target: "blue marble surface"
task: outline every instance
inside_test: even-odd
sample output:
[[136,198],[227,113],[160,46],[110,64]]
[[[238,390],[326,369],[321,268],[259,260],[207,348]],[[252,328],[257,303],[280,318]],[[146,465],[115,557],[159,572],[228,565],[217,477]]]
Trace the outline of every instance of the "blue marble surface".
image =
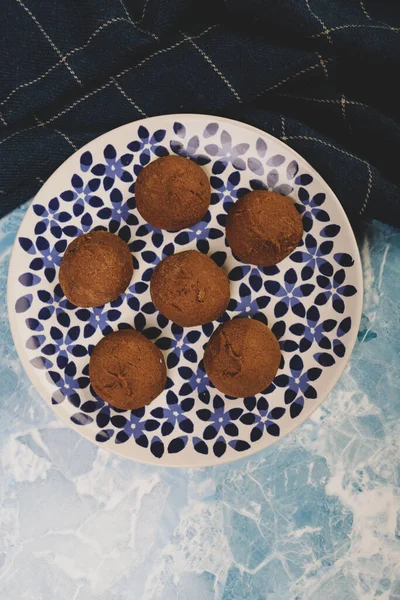
[[377,223],[367,225],[359,238],[365,276],[365,303],[359,338],[347,370],[320,409],[296,432],[254,457],[224,466],[195,470],[168,470],[124,460],[90,444],[56,418],[30,384],[17,357],[9,329],[5,297],[9,253],[26,206],[0,221],[0,599],[5,600],[256,600],[400,600],[400,456],[399,452],[400,376],[400,231]]

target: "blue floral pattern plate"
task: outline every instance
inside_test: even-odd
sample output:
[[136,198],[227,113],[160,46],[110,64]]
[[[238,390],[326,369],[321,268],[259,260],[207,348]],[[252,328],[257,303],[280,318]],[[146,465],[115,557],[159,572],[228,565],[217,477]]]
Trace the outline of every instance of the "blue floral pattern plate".
[[[320,405],[343,371],[354,345],[362,308],[362,277],[359,254],[351,227],[337,198],[315,170],[292,149],[261,130],[223,118],[198,115],[173,115],[155,117],[122,126],[92,141],[68,159],[41,188],[23,220],[12,252],[8,283],[9,317],[17,351],[33,384],[56,413],[87,438],[120,455],[150,463],[172,466],[202,466],[231,461],[265,448],[301,424]],[[256,317],[269,325],[278,339],[282,350],[281,364],[273,383],[260,395],[243,399],[228,398],[216,390],[205,375],[202,359],[206,343],[219,323],[213,322],[200,327],[182,328],[167,320],[151,303],[149,284],[154,267],[164,256],[192,248],[208,254],[226,272],[231,282],[231,303],[219,321],[240,316]],[[110,331],[134,326],[162,349],[169,370],[166,390],[146,408],[130,412],[114,409],[97,397],[90,385],[88,365],[91,352],[98,341]],[[292,197],[303,219],[304,233],[300,246],[278,266],[259,269],[236,260],[227,244],[224,231],[227,212],[238,197],[254,189],[270,189]],[[210,207],[202,222],[175,234],[155,229],[142,220],[135,207],[135,179],[141,169],[153,160],[171,153],[189,157],[203,167],[210,179],[212,194]],[[58,282],[58,268],[65,249],[75,237],[96,228],[106,229],[126,240],[132,252],[135,271],[127,292],[110,304],[92,309],[77,308],[67,301]]]

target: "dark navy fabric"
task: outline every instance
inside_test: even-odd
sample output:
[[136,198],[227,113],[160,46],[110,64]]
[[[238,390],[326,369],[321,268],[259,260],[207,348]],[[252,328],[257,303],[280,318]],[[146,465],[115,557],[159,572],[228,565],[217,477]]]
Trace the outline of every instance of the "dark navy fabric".
[[255,125],[286,142],[306,158],[323,176],[336,193],[354,225],[362,218],[372,217],[400,225],[400,187],[399,182],[400,134],[399,119],[400,97],[397,82],[400,72],[400,2],[383,0],[2,0],[0,14],[0,210],[2,215],[34,195],[45,179],[75,150],[109,129],[148,116],[170,113],[195,112],[226,116]]

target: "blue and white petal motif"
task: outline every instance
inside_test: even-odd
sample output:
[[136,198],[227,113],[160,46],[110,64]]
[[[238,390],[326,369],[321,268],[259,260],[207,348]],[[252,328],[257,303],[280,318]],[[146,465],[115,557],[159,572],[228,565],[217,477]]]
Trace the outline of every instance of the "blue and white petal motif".
[[89,170],[93,163],[93,156],[91,152],[90,151],[86,151],[81,155],[80,160],[80,165],[81,171],[86,173]]
[[123,415],[118,414],[110,417],[111,424],[120,428],[120,430],[116,436],[116,444],[125,443],[129,438],[133,437],[137,445],[146,448],[148,447],[149,443],[146,426],[146,421],[143,417],[145,416],[145,408],[141,408],[130,412],[128,418]]
[[166,397],[167,407],[158,407],[150,411],[151,416],[155,418],[156,422],[165,419],[161,426],[161,433],[163,437],[169,436],[174,430],[176,426],[183,432],[188,434],[193,433],[194,428],[193,423],[187,414],[191,411],[194,405],[194,398],[189,397],[179,400],[175,393],[169,390]]
[[[186,145],[181,140],[171,140],[170,147],[172,152],[180,156],[192,159],[195,162],[200,165],[208,164],[211,160],[209,157],[204,154],[198,153],[200,142],[199,138],[196,134],[189,139]],[[179,123],[175,123],[174,128],[176,134],[183,139],[186,135],[186,129]]]
[[83,336],[85,340],[93,336],[98,329],[105,335],[106,335],[112,331],[112,324],[119,320],[121,316],[121,311],[116,308],[105,309],[105,306],[88,309],[79,308],[76,312],[76,316],[82,323],[82,328]]
[[51,338],[46,345],[42,347],[41,352],[46,356],[56,356],[57,365],[60,369],[64,369],[72,357],[78,358],[86,356],[88,353],[88,347],[78,343],[80,334],[80,326],[73,326],[65,333],[57,327],[53,326],[50,329],[50,336]]
[[80,397],[78,391],[87,388],[90,382],[89,378],[85,375],[78,377],[75,362],[71,361],[66,366],[64,371],[62,374],[58,371],[49,370],[46,375],[50,382],[57,386],[58,390],[53,393],[52,400],[52,404],[59,404],[66,399],[76,407],[80,407]]
[[56,273],[56,267],[61,263],[61,256],[64,252],[67,246],[67,240],[62,239],[50,244],[47,238],[43,236],[38,236],[36,239],[36,249],[32,241],[25,238],[19,238],[19,243],[23,249],[34,257],[30,263],[29,268],[36,273],[44,270],[45,277],[50,284],[54,281]]
[[59,325],[63,327],[69,327],[71,320],[68,312],[75,308],[65,297],[60,285],[56,284],[53,295],[46,290],[37,290],[37,296],[39,301],[43,304],[38,313],[38,319],[41,321],[47,321],[55,313]]
[[[211,123],[207,124],[203,132],[203,137],[206,139],[212,137],[217,134],[217,133],[219,129],[219,125],[216,121]],[[176,124],[175,123],[174,128],[175,133],[178,133],[175,129]],[[185,129],[183,125],[179,124],[181,128]]]
[[307,310],[306,317],[307,324],[301,323],[295,323],[289,327],[289,331],[295,336],[300,338],[299,343],[296,345],[301,353],[307,352],[315,340],[319,347],[325,350],[330,350],[332,346],[331,342],[327,334],[331,332],[337,326],[337,321],[333,319],[327,319],[321,322],[320,321],[320,313],[317,306],[313,305]]
[[169,154],[168,150],[161,144],[166,135],[166,130],[162,129],[157,130],[152,134],[150,134],[147,128],[141,125],[138,129],[138,140],[131,141],[128,145],[128,149],[135,154],[139,153],[139,164],[135,164],[134,169],[135,175],[138,175],[141,169],[149,163],[151,158],[151,153],[158,157],[162,157]]
[[220,431],[222,429],[227,436],[232,437],[238,436],[239,432],[238,426],[234,422],[240,417],[243,412],[243,408],[236,408],[226,409],[224,400],[217,394],[213,399],[212,405],[213,411],[209,408],[203,408],[197,411],[197,415],[200,420],[210,423],[205,428],[203,434],[203,439],[208,440],[215,439]]
[[306,313],[305,308],[301,300],[301,298],[309,296],[315,288],[315,284],[301,284],[297,286],[298,277],[294,269],[289,269],[284,276],[284,284],[283,286],[278,282],[274,280],[267,280],[264,284],[265,290],[272,296],[276,296],[280,299],[274,308],[274,313],[276,318],[281,318],[291,309],[295,316],[304,317]]
[[118,158],[117,156],[117,152],[113,145],[109,144],[104,149],[103,153],[104,159],[104,163],[98,163],[91,168],[91,172],[97,180],[100,186],[100,181],[105,191],[111,190],[117,180],[127,183],[131,183],[133,181],[133,177],[129,169],[129,167],[133,160],[133,155],[129,153],[124,154]]
[[268,434],[278,438],[280,434],[280,426],[275,422],[283,417],[286,411],[286,409],[282,407],[276,407],[271,410],[270,409],[268,401],[265,397],[260,397],[257,401],[255,397],[250,397],[245,400],[245,405],[248,410],[253,411],[256,407],[258,412],[252,412],[244,413],[240,418],[241,423],[252,427],[250,438],[253,443],[261,438],[265,429]]
[[[266,165],[273,168],[267,171],[264,180],[251,180],[250,185],[253,190],[260,189],[267,189],[286,196],[291,194],[293,191],[293,187],[287,183],[282,183],[280,173],[278,169],[286,160],[284,156],[279,154],[270,157],[267,161]],[[248,166],[251,171],[258,175],[264,175],[264,170],[261,166],[261,162],[254,158],[248,160]]]
[[[228,307],[228,311],[232,311],[236,313],[235,316],[244,317],[252,317],[261,320],[266,324],[268,324],[267,318],[263,310],[269,305],[271,298],[269,295],[261,295],[260,291],[262,288],[263,282],[256,269],[252,269],[248,282],[249,285],[243,282],[239,285],[239,293],[240,299],[239,301],[233,298],[231,299]],[[250,267],[244,267],[249,269],[250,271]]]
[[[101,181],[97,177],[90,179],[86,184],[80,175],[74,174],[71,179],[72,190],[66,190],[60,194],[60,199],[65,202],[72,203],[69,211],[65,208],[58,218],[59,221],[68,223],[62,229],[63,233],[69,237],[75,237],[83,232],[87,231],[91,228],[93,221],[90,211],[85,212],[87,208],[87,203],[91,206],[96,206],[103,201],[94,193],[99,189]],[[70,212],[76,217],[80,218],[81,230],[74,225],[68,224]]]
[[[336,337],[332,341],[328,340],[325,344],[319,346],[325,351],[314,354],[315,360],[321,365],[325,367],[329,367],[336,363],[336,358],[343,358],[346,353],[346,348],[341,338],[350,330],[351,324],[351,317],[345,317],[339,324],[336,331]],[[334,320],[335,325],[338,323]],[[332,327],[333,330],[336,327]]]
[[[106,206],[101,205],[96,215],[101,219],[109,222],[107,229],[112,233],[117,232],[123,222],[130,226],[134,226],[138,224],[137,216],[131,212],[135,207],[135,202],[134,198],[130,198],[125,202],[123,202],[123,197],[121,192],[116,187],[110,191],[110,199],[111,203]],[[129,242],[130,236],[130,230],[129,235],[126,241]]]
[[323,306],[331,299],[334,310],[343,315],[345,308],[345,304],[343,298],[350,297],[356,294],[357,290],[352,284],[344,284],[346,276],[345,269],[340,269],[334,273],[333,277],[329,278],[322,275],[317,276],[317,280],[318,286],[324,290],[317,295],[315,299],[315,304],[319,306]]
[[190,331],[184,335],[184,328],[174,323],[171,324],[171,333],[173,334],[173,338],[163,337],[157,340],[157,346],[163,350],[171,350],[167,358],[167,365],[169,369],[174,368],[180,361],[181,356],[191,363],[197,363],[198,357],[194,347],[193,347],[200,338],[201,335],[199,331],[195,330]]
[[179,367],[178,370],[180,377],[186,381],[181,387],[179,391],[179,396],[186,396],[190,395],[196,391],[200,395],[205,392],[210,383],[204,369],[203,361],[201,361],[198,366],[197,370],[192,370],[190,367],[186,366]]
[[40,204],[35,204],[32,206],[34,213],[42,219],[36,223],[34,231],[35,235],[42,235],[49,230],[52,235],[57,239],[60,239],[62,235],[62,229],[60,223],[65,222],[65,219],[69,220],[71,217],[68,212],[62,211],[60,213],[60,204],[59,199],[56,197],[51,199],[46,207]]
[[232,147],[232,136],[225,130],[221,132],[220,139],[221,146],[214,144],[209,144],[205,146],[205,149],[208,154],[212,156],[224,157],[224,162],[231,162],[234,168],[240,170],[245,170],[246,164],[242,157],[247,153],[250,147],[248,143],[240,143]]
[[291,404],[296,401],[301,396],[310,399],[317,399],[317,392],[311,383],[319,378],[323,370],[317,366],[304,371],[304,362],[300,355],[294,355],[289,362],[290,375],[286,374],[278,374],[266,392],[270,394],[277,387],[285,389],[284,398],[286,405]]
[[[187,450],[219,459],[231,450],[238,453],[254,448],[258,441],[281,436],[292,420],[309,411],[321,396],[322,377],[348,353],[347,343],[354,318],[354,303],[349,298],[357,294],[351,250],[343,235],[344,225],[319,185],[284,148],[257,135],[249,145],[246,138],[232,139],[228,123],[206,122],[194,131],[182,116],[182,122],[170,123],[168,130],[139,125],[123,144],[104,144],[95,151],[79,152],[77,170],[52,197],[34,202],[32,232],[18,238],[17,249],[25,264],[15,279],[21,294],[14,299],[15,313],[26,333],[23,344],[31,365],[50,382],[52,401],[55,405],[63,402],[71,422],[78,426],[91,425],[89,435],[100,443],[127,444],[146,450],[148,457],[158,460]],[[141,332],[163,351],[169,371],[165,393],[150,406],[127,412],[111,406],[96,395],[89,381],[89,358],[96,340],[110,332],[132,327]],[[221,321],[238,317],[253,317],[269,324],[283,351],[278,373],[266,391],[256,396],[234,400],[219,393],[206,375],[202,358],[206,343]],[[199,327],[183,328],[171,322],[155,308],[151,300],[150,283],[154,269],[161,259],[192,247],[206,254],[229,276],[232,297],[227,310],[218,320]],[[255,267],[234,259],[225,241],[224,232],[228,212],[236,201],[249,191],[267,189],[292,196],[302,217],[305,233],[302,241],[288,259],[273,267]],[[142,220],[135,209],[135,178],[150,161],[170,153],[186,157],[205,167],[210,176],[211,200],[209,209],[200,222],[179,232],[168,232],[153,228]],[[104,306],[87,309],[76,307],[67,300],[57,280],[57,270],[68,243],[79,235],[93,229],[106,230],[118,235],[129,245],[135,270],[134,282],[119,298]]]
[[258,138],[256,145],[256,152],[259,157],[249,157],[247,160],[247,166],[249,170],[256,174],[260,176],[264,174],[264,160],[266,156],[268,148],[267,144],[262,138]]
[[246,278],[251,270],[249,281],[251,286],[254,290],[258,291],[256,285],[253,281],[258,281],[262,273],[267,276],[274,276],[280,272],[279,266],[267,267],[263,267],[255,269],[247,265],[243,264],[235,267],[229,272],[228,276],[231,281],[240,281]]
[[285,183],[279,184],[279,172],[275,169],[271,169],[268,173],[265,181],[260,179],[251,179],[249,182],[249,187],[247,188],[244,187],[237,190],[237,197],[240,198],[246,194],[251,191],[266,190],[275,192],[280,194],[286,196],[290,195],[293,191],[293,187]]
[[194,240],[196,240],[197,249],[201,252],[208,253],[210,249],[210,244],[208,240],[218,239],[223,237],[223,232],[219,229],[209,226],[211,219],[210,211],[207,212],[203,219],[191,227],[178,233],[174,239],[174,243],[179,246],[183,246]]
[[298,197],[301,202],[298,206],[298,210],[302,216],[304,231],[309,232],[313,225],[313,220],[315,219],[322,222],[328,222],[330,218],[327,212],[320,207],[324,204],[326,197],[325,193],[318,193],[311,197],[309,191],[304,187],[300,187],[298,191]]
[[[239,197],[238,194],[239,190],[238,186],[240,182],[240,171],[233,171],[228,177],[226,181],[216,175],[212,175],[210,179],[211,188],[216,191],[212,193],[211,200],[212,204],[222,203],[223,210],[227,213],[233,205],[235,200]],[[225,170],[225,164],[217,161],[213,167],[213,173],[215,172],[222,173],[221,169]],[[222,214],[218,214],[217,219],[220,226],[225,227],[226,223],[226,215]]]
[[[136,238],[143,238],[151,234],[151,240],[153,245],[157,248],[162,247],[164,240],[164,235],[162,230],[154,228],[150,225],[146,223],[138,228],[136,232]],[[142,250],[146,245],[146,240],[134,240],[135,246],[136,247],[132,247],[132,251],[136,252]]]
[[328,277],[333,276],[333,266],[326,258],[332,251],[334,243],[330,240],[323,241],[319,245],[314,237],[314,236],[309,233],[305,236],[304,244],[306,249],[294,251],[290,256],[290,258],[293,262],[304,264],[301,273],[302,280],[305,281],[309,280],[313,276],[316,266],[321,274]]

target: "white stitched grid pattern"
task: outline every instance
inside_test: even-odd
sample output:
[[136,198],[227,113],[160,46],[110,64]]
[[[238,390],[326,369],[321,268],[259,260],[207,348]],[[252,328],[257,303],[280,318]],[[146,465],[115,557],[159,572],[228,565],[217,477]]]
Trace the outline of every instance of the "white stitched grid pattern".
[[136,109],[143,117],[147,117],[147,114],[130,98],[116,80],[114,78],[113,82],[117,88],[121,93],[128,101],[131,105],[133,105]]
[[[40,23],[35,16],[25,4],[20,0],[16,0],[19,5],[27,12],[49,43],[53,49],[61,59],[63,57],[61,52],[51,39]],[[64,61],[66,66],[68,70],[77,82],[79,85],[83,86],[82,82],[75,73],[67,62],[68,61]]]
[[327,38],[333,46],[333,42],[331,37],[330,37],[328,29],[325,24],[322,20],[311,8],[309,2],[309,0],[305,0],[307,7],[310,12],[318,22],[319,22],[327,36]]
[[326,32],[324,31],[320,33],[309,36],[311,38],[318,38],[322,36],[327,35],[331,33],[339,30],[355,28],[383,29],[392,31],[396,32],[400,31],[400,27],[394,27],[386,25],[380,25],[358,24],[348,24],[345,25],[334,27],[330,29]]
[[307,140],[320,143],[336,150],[362,163],[367,167],[368,175],[368,179],[366,195],[364,202],[360,210],[359,215],[362,215],[367,205],[370,196],[372,185],[372,172],[370,164],[366,161],[347,151],[340,148],[329,142],[314,137],[298,135],[299,136],[286,136],[282,137],[282,141],[295,140]]
[[115,79],[121,77],[131,70],[139,67],[155,56],[167,52],[191,39],[196,39],[207,33],[212,29],[218,26],[217,24],[209,27],[198,35],[188,38],[183,39],[172,45],[166,48],[158,50],[141,61],[138,64],[126,69],[101,86],[83,96],[43,123],[24,128],[14,132],[0,141],[0,145],[17,135],[21,133],[33,130],[39,127],[42,127],[52,122],[61,116],[67,113],[82,102],[84,101],[113,84]]
[[[123,8],[125,13],[127,16],[129,22],[142,32],[147,34],[151,36],[158,41],[159,39],[156,35],[151,32],[140,27],[137,22],[133,21],[123,1],[124,0],[119,0]],[[139,20],[141,21],[143,17]]]
[[363,204],[359,213],[360,217],[364,212],[369,201],[372,185],[373,174],[369,164],[367,163],[368,172],[368,176],[367,191],[364,203]]
[[140,23],[143,20],[146,12],[147,7],[149,0],[145,0],[145,2],[143,8],[142,14],[140,19]]
[[[294,78],[317,68],[321,66],[321,62],[320,61],[315,64],[305,68],[295,73],[276,83],[256,94],[255,98],[260,96],[267,92],[277,88]],[[331,62],[334,58],[328,58],[323,62],[327,63]]]
[[[52,130],[54,131],[64,138],[67,143],[72,146],[72,147],[75,151],[78,150],[77,146],[73,143],[71,139],[63,132],[55,128]],[[38,124],[38,126],[42,126],[46,125],[35,115],[33,115],[35,120]]]
[[341,102],[342,112],[343,120],[346,121],[346,101],[344,96],[342,94]]
[[370,16],[365,7],[363,0],[360,0],[360,5],[363,12],[366,17],[370,20],[372,20],[371,16]]
[[321,65],[324,71],[325,76],[328,81],[329,78],[328,71],[326,66],[326,62],[321,55],[317,51],[317,55],[319,59]]
[[340,148],[331,143],[321,139],[309,136],[304,136],[301,135],[297,136],[291,136],[285,137],[285,141],[288,140],[308,140],[317,142],[323,144],[332,148],[364,164],[369,166],[368,162],[347,151]]
[[119,22],[125,22],[130,24],[135,25],[132,21],[122,17],[116,17],[106,22],[101,25],[91,34],[86,42],[81,46],[74,48],[63,56],[59,61],[38,77],[28,82],[21,84],[9,92],[8,96],[1,102],[0,101],[0,106],[3,106],[19,89],[27,87],[41,80],[45,77],[52,71],[59,66],[64,63],[66,59],[74,54],[87,48],[90,44],[93,39],[104,29],[110,25]]
[[63,132],[57,129],[54,129],[54,132],[55,131],[64,138],[75,151],[78,150],[77,146],[73,143],[71,139]]
[[181,45],[187,41],[189,41],[193,39],[197,39],[209,32],[211,30],[219,26],[218,23],[214,25],[210,26],[198,35],[185,38],[165,48],[158,50],[145,58],[137,64],[133,66],[126,68],[122,72],[115,76],[115,78],[120,78],[133,69],[141,66],[147,62],[152,58],[156,56],[167,52]]
[[219,76],[229,89],[238,101],[240,103],[242,103],[242,99],[234,88],[228,80],[222,73],[211,59],[200,47],[200,46],[195,43],[192,38],[191,38],[181,31],[180,33],[185,37],[185,40],[189,40],[193,46],[194,46],[207,62]]
[[[23,89],[38,83],[37,87],[31,89],[25,93],[21,93],[0,116],[0,125],[4,138],[0,142],[2,144],[23,132],[29,132],[16,139],[10,146],[11,153],[18,148],[15,143],[25,137],[29,143],[34,137],[34,132],[40,132],[38,128],[48,126],[50,130],[54,131],[65,140],[62,144],[52,137],[55,146],[59,145],[64,153],[68,151],[65,142],[75,149],[75,135],[72,133],[72,140],[67,135],[71,132],[66,124],[68,120],[61,117],[65,115],[74,120],[81,121],[86,111],[91,112],[92,103],[94,108],[101,111],[108,102],[120,103],[127,115],[133,115],[133,119],[138,118],[132,108],[141,116],[147,117],[146,109],[151,116],[154,105],[149,94],[148,103],[140,97],[134,82],[146,77],[150,70],[166,63],[177,61],[182,56],[193,56],[193,50],[190,50],[189,43],[197,53],[201,54],[202,58],[197,59],[199,70],[212,82],[214,77],[214,86],[220,89],[222,97],[227,102],[232,104],[233,96],[238,103],[251,101],[255,98],[269,92],[284,96],[280,91],[306,92],[304,96],[298,96],[299,100],[337,106],[333,111],[325,111],[333,115],[339,124],[339,129],[342,130],[342,123],[349,127],[353,117],[360,113],[350,106],[358,106],[374,110],[361,102],[348,99],[339,87],[337,94],[334,86],[336,74],[335,70],[329,63],[338,59],[334,56],[333,44],[336,40],[332,40],[333,32],[348,29],[350,36],[358,34],[361,41],[368,36],[369,30],[382,29],[398,32],[400,28],[387,25],[369,15],[366,8],[370,4],[372,9],[372,3],[368,3],[362,0],[356,9],[358,13],[356,21],[366,25],[358,24],[340,25],[341,18],[333,21],[322,10],[323,5],[318,3],[318,0],[303,0],[302,16],[307,20],[309,27],[309,33],[303,36],[315,38],[314,52],[305,52],[302,59],[298,56],[291,60],[285,62],[287,71],[270,68],[265,68],[262,72],[262,77],[258,77],[258,89],[268,86],[260,92],[249,90],[242,88],[235,78],[235,71],[228,68],[230,64],[223,53],[220,56],[216,50],[217,46],[209,45],[208,40],[202,43],[195,40],[217,25],[208,28],[198,36],[192,36],[184,31],[190,31],[189,27],[182,32],[183,39],[165,35],[165,39],[170,41],[163,43],[166,47],[154,44],[153,39],[159,39],[149,31],[145,32],[149,37],[139,35],[132,29],[132,25],[140,31],[145,31],[136,25],[144,19],[143,23],[151,28],[150,12],[156,4],[147,0],[137,3],[137,8],[132,9],[132,4],[127,0],[117,0],[113,13],[119,16],[94,26],[95,30],[90,35],[90,29],[83,29],[84,33],[82,38],[78,38],[82,45],[72,49],[65,53],[72,45],[63,46],[42,13],[38,11],[37,18],[25,7],[31,5],[33,11],[33,0],[15,0],[15,5],[19,4],[29,13],[31,21],[28,25],[32,28],[39,27],[41,34],[35,34],[43,37],[39,41],[46,51],[46,44],[51,43],[52,50],[47,49],[47,55],[50,59],[50,65],[52,61],[58,61],[43,73],[31,81],[20,84],[9,92],[5,90],[6,98],[0,102],[0,110],[16,94]],[[111,34],[117,35],[120,31],[123,35],[123,39],[129,39],[131,35],[135,44],[141,44],[139,58],[134,58],[128,62],[128,58],[120,67],[120,72],[115,68],[96,83],[91,83],[83,92],[73,91],[68,99],[58,98],[57,103],[52,97],[47,109],[43,109],[42,118],[44,122],[40,123],[31,122],[30,126],[17,121],[23,104],[20,100],[26,101],[31,117],[35,107],[29,107],[29,98],[36,99],[35,91],[46,92],[50,83],[57,82],[63,71],[52,74],[55,69],[64,62],[66,66],[75,69],[75,78],[79,75],[86,84],[88,81],[79,65],[83,63],[75,59],[68,65],[69,57],[83,51],[93,42],[87,58],[86,54],[80,58],[87,60],[91,56],[95,54],[94,49],[102,47]],[[373,167],[363,160],[340,148],[341,142],[336,148],[334,136],[330,145],[328,136],[327,142],[317,139],[320,134],[316,133],[316,141],[348,155],[366,165],[368,172],[368,183],[366,196],[358,199],[359,206],[364,202],[361,212],[365,212],[365,207],[376,198],[369,199],[372,193],[371,189],[374,183],[373,176]],[[291,139],[286,136],[292,133],[308,133],[300,131],[293,131],[292,120],[286,123],[284,114],[281,109],[275,119],[275,128],[278,134],[284,139]],[[319,82],[322,87],[318,94],[322,98],[312,98],[311,92],[315,82]],[[331,45],[328,53],[324,49],[329,47],[316,43],[324,35]],[[375,184],[374,193],[376,193],[378,173],[375,171]],[[302,106],[304,110],[312,113],[313,107]],[[12,114],[14,125],[8,125],[8,130],[4,128],[11,119]],[[38,84],[47,76],[47,86]],[[325,83],[324,79],[331,80],[332,87]],[[63,82],[68,86],[68,80],[64,74]],[[310,29],[318,32],[310,37]],[[107,28],[111,28],[105,35],[101,35]],[[38,63],[38,64],[46,67],[49,63]],[[53,49],[58,55],[53,58]],[[163,79],[160,85],[168,84]],[[182,46],[178,52],[172,50]],[[134,77],[129,74],[137,70]],[[365,115],[369,116],[369,113],[361,113],[361,117]],[[161,87],[154,82],[156,89]],[[122,22],[130,24],[123,27]],[[119,93],[125,100],[117,97]],[[224,83],[218,84],[218,78]],[[143,108],[137,102],[144,103]],[[164,57],[171,50],[171,55]],[[104,92],[108,87],[111,92]],[[48,38],[47,31],[53,39]],[[105,90],[101,95],[96,93]],[[301,139],[312,139],[305,136]],[[112,27],[120,23],[120,27]],[[365,169],[361,167],[361,175]],[[223,84],[228,88],[224,91]],[[390,33],[385,36],[390,39]],[[207,68],[202,61],[207,62]],[[142,69],[148,63],[148,68]],[[229,94],[233,95],[229,101]],[[361,188],[361,197],[364,192]],[[72,81],[69,85],[71,91]],[[310,97],[306,96],[308,90]],[[21,131],[16,130],[22,126]],[[150,64],[153,59],[158,59]],[[314,77],[311,73],[315,70]],[[58,130],[53,126],[58,125]],[[132,21],[133,17],[138,21]],[[13,109],[17,114],[13,115]],[[81,139],[77,135],[76,140]],[[226,51],[231,49],[227,46]],[[97,42],[93,41],[98,37]],[[148,83],[152,80],[152,75]],[[18,83],[18,78],[14,85]],[[285,95],[291,97],[289,93]],[[220,40],[220,44],[224,43]],[[122,78],[126,75],[126,79]]]
[[281,115],[281,128],[282,132],[281,136],[282,138],[286,136],[285,119],[283,115]]
[[[336,99],[316,98],[301,96],[285,93],[280,93],[279,96],[287,97],[300,100],[311,101],[319,103],[328,103],[341,104],[343,100]],[[351,100],[343,96],[341,97],[345,98],[346,104],[358,106],[370,109],[372,108],[366,104],[356,101]]]

